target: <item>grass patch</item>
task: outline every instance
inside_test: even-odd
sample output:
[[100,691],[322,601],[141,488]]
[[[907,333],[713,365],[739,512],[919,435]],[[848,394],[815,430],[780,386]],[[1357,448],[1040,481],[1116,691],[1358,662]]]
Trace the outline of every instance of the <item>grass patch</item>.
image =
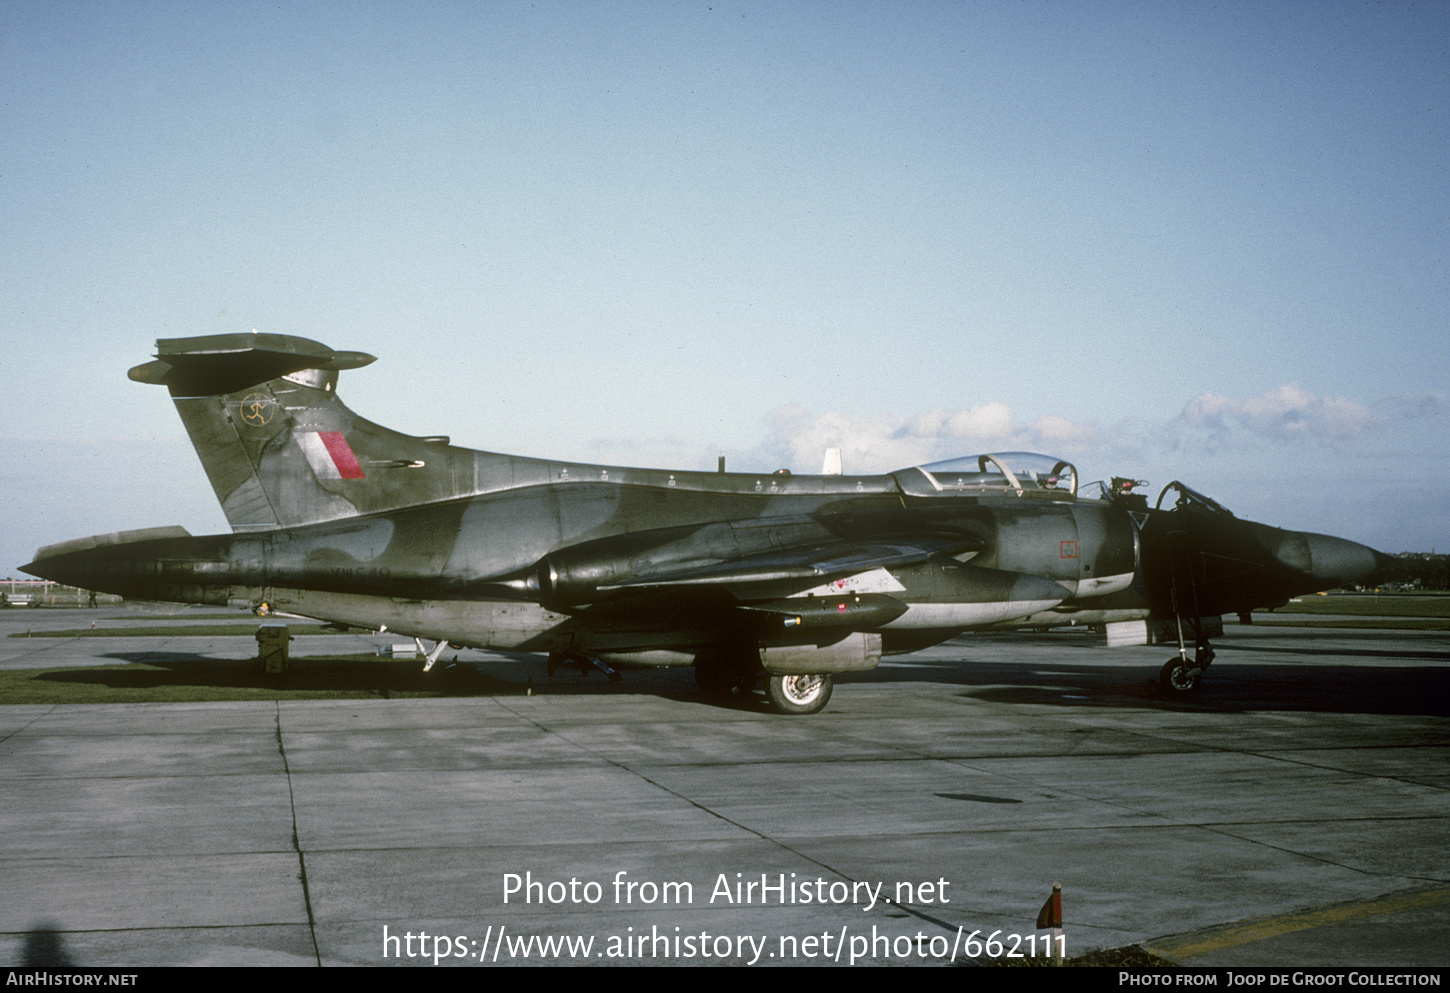
[[[1370,595],[1339,595],[1329,596],[1307,595],[1272,612],[1276,614],[1338,614],[1380,617],[1437,618],[1450,619],[1450,596]],[[1260,614],[1267,612],[1255,612],[1256,622]]]
[[1320,629],[1331,628],[1389,630],[1450,630],[1450,621],[1430,618],[1377,618],[1317,620],[1308,618],[1299,620],[1286,618],[1274,619],[1275,615],[1254,613],[1253,618],[1253,627],[1313,628]]
[[0,670],[0,704],[69,704],[267,700],[414,698],[514,695],[523,693],[525,687],[463,667],[447,668],[424,674],[417,662],[398,663],[368,654],[294,660],[290,672],[274,676],[262,673],[256,661],[182,660],[171,662],[23,670]]
[[132,621],[147,617],[163,618],[171,620],[221,620],[236,621],[240,618],[251,616],[257,617],[259,623],[264,619],[258,615],[252,615],[249,611],[236,610],[223,613],[194,613],[185,610],[171,611],[148,611],[139,609],[134,613],[104,618],[100,620],[113,621]]

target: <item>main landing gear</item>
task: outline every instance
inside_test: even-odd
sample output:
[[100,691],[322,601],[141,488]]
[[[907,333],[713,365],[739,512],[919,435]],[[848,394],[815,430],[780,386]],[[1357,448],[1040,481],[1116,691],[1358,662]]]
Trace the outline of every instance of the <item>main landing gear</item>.
[[695,680],[703,698],[709,702],[720,703],[750,699],[761,676],[765,676],[766,695],[773,709],[786,715],[805,715],[817,713],[827,705],[833,691],[833,677],[829,674],[801,674],[779,675],[762,673],[756,652],[748,648],[713,651],[700,654],[695,665]]
[[827,705],[833,690],[833,676],[829,674],[816,674],[771,675],[767,677],[766,688],[772,707],[782,714],[805,715],[817,713]]

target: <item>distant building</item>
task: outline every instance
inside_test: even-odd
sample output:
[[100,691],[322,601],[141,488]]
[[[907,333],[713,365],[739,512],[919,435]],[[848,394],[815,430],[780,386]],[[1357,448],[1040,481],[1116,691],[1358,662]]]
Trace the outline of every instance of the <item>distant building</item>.
[[0,581],[0,607],[67,607],[120,604],[124,598],[112,594],[96,593],[47,580],[10,578]]

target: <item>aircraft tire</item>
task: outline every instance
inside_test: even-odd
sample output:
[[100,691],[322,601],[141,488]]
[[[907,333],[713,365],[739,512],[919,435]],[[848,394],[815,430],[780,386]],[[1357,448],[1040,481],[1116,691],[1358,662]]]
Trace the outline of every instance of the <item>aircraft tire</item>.
[[1160,683],[1165,691],[1174,696],[1186,696],[1192,693],[1198,688],[1201,672],[1190,674],[1192,668],[1181,659],[1175,657],[1168,660],[1160,670]]
[[766,682],[767,695],[773,708],[780,713],[790,715],[805,715],[817,713],[825,707],[831,697],[833,689],[833,677],[829,674],[810,674],[806,675],[769,675]]

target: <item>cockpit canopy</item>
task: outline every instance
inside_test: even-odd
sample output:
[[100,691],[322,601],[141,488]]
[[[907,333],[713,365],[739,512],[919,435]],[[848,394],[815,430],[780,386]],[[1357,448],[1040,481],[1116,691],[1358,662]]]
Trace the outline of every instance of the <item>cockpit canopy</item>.
[[1159,496],[1156,507],[1161,510],[1170,493],[1177,493],[1177,497],[1171,509],[1187,509],[1204,513],[1233,517],[1232,512],[1216,501],[1178,481],[1174,481],[1166,486]]
[[1022,452],[973,455],[899,470],[891,474],[905,493],[912,496],[930,496],[964,494],[1033,496],[1039,498],[1070,500],[1075,498],[1078,484],[1077,471],[1071,463],[1046,455]]

